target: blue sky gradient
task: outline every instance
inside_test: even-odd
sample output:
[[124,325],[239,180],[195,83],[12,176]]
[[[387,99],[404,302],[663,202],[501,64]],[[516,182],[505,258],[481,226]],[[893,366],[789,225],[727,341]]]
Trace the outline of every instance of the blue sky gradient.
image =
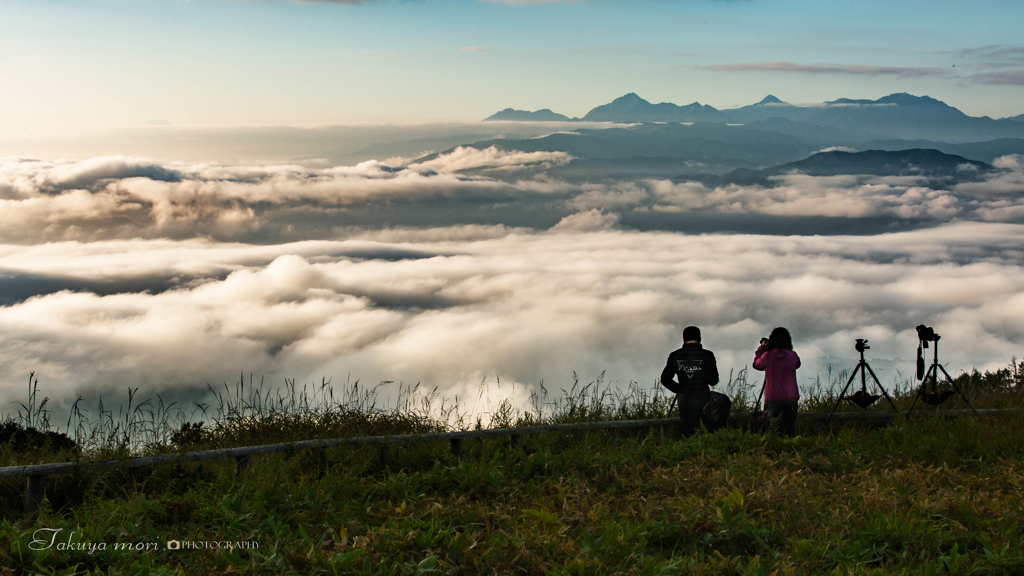
[[[939,98],[972,115],[1011,116],[1024,113],[1024,40],[1019,32],[1024,6],[1011,0],[860,2],[662,0],[507,3],[470,0],[406,2],[382,0],[359,3],[212,0],[182,1],[13,1],[0,8],[5,33],[0,36],[0,137],[27,137],[112,129],[159,119],[178,125],[315,125],[370,122],[476,121],[502,108],[550,109],[575,117],[630,91],[654,102],[705,103],[723,109],[756,102],[769,93],[794,103],[811,103],[843,97],[874,98],[902,91]],[[802,66],[831,66],[826,74]],[[766,62],[784,63],[762,71]]]

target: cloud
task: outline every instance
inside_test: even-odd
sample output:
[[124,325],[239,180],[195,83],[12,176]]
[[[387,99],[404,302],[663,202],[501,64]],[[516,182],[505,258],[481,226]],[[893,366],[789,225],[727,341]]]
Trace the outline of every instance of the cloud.
[[[758,214],[791,217],[863,218],[884,217],[896,219],[943,222],[955,219],[1001,221],[1019,221],[1023,209],[1018,194],[1024,187],[1024,175],[1018,155],[997,159],[996,166],[1003,169],[980,179],[952,182],[947,188],[935,186],[922,177],[882,177],[851,175],[818,177],[795,173],[770,178],[770,186],[749,186],[729,185],[712,188],[696,182],[675,183],[662,180],[647,182],[655,200],[652,209],[670,212],[693,212],[741,214]],[[972,173],[964,173],[966,179]]]
[[1002,168],[1012,172],[1024,172],[1024,156],[1020,155],[1009,155],[1005,156],[999,157],[993,161],[993,165],[998,168]]
[[1020,86],[1024,85],[1024,69],[1019,70],[1013,70],[997,72],[983,72],[970,75],[968,79],[978,84],[999,85],[1013,85]]
[[588,231],[609,230],[614,229],[621,217],[617,214],[603,212],[597,209],[592,209],[585,212],[578,212],[567,216],[558,222],[555,226],[551,228],[551,232],[574,231]]
[[[269,215],[294,210],[307,214],[383,202],[422,202],[432,198],[496,198],[528,194],[531,186],[515,186],[494,179],[456,175],[450,171],[468,169],[516,170],[524,166],[543,167],[566,163],[570,156],[559,152],[524,153],[460,148],[451,153],[412,167],[395,167],[373,160],[353,166],[317,169],[286,165],[253,167],[205,164],[181,164],[161,165],[150,160],[120,157],[102,157],[79,161],[47,161],[19,158],[0,159],[0,239],[28,241],[27,233],[38,239],[82,239],[132,237],[176,237],[209,236],[225,239],[260,233]],[[537,193],[550,186],[539,183]]]
[[439,156],[434,159],[412,165],[418,168],[424,168],[448,172],[477,168],[514,169],[532,166],[537,167],[548,167],[567,164],[572,158],[569,154],[562,152],[548,152],[544,151],[530,152],[508,151],[492,146],[482,150],[470,147],[459,146],[449,153]]
[[949,72],[943,68],[929,67],[896,67],[860,65],[814,64],[809,65],[780,61],[771,61],[756,63],[734,63],[703,66],[697,67],[706,70],[734,72],[784,72],[814,74],[846,74],[876,76],[920,77],[926,76],[945,75]]
[[980,69],[987,69],[1011,67],[1019,66],[1024,64],[1024,47],[1016,46],[994,45],[980,47],[971,49],[967,49],[960,52],[960,57],[977,63],[975,65]]
[[574,210],[603,209],[619,209],[635,207],[649,202],[651,198],[651,192],[648,188],[650,183],[638,182],[628,182],[606,185],[582,184],[578,189],[578,193],[571,199],[566,202],[567,206]]
[[467,225],[497,224],[546,230],[568,216],[593,210],[620,216],[619,225],[636,228],[686,229],[681,222],[658,214],[693,215],[690,221],[717,226],[714,230],[756,230],[753,215],[806,219],[806,230],[834,233],[834,222],[822,223],[821,219],[885,219],[890,223],[935,224],[958,220],[1021,222],[1024,203],[1019,197],[1024,171],[1016,157],[1005,157],[989,172],[966,171],[942,180],[920,176],[880,177],[861,175],[815,177],[795,173],[778,176],[756,185],[718,185],[642,178],[632,181],[567,181],[552,177],[546,171],[573,161],[566,152],[513,152],[494,146],[483,149],[462,147],[417,164],[404,165],[375,161],[331,168],[312,168],[290,165],[252,166],[172,163],[118,156],[76,160],[0,159],[0,242],[21,243],[74,240],[83,241],[141,238],[197,238],[268,243],[335,238],[337,231],[352,227]]
[[[725,373],[746,368],[758,339],[778,324],[791,328],[804,363],[799,382],[806,386],[827,361],[848,369],[854,364],[853,337],[870,338],[883,383],[891,384],[897,368],[910,374],[916,341],[913,325],[933,324],[947,343],[943,359],[951,371],[1004,366],[1024,338],[1024,269],[1018,256],[1024,248],[1024,225],[966,223],[902,233],[867,236],[772,236],[741,234],[684,234],[614,230],[615,215],[590,210],[573,216],[547,233],[497,227],[371,231],[336,240],[262,246],[197,240],[133,240],[0,246],[0,267],[6,277],[88,278],[122,284],[126,291],[104,294],[60,290],[0,307],[0,366],[9,377],[0,384],[3,401],[21,399],[21,376],[35,370],[54,405],[139,385],[144,396],[234,379],[240,370],[266,376],[272,384],[284,378],[389,380],[436,385],[449,397],[475,390],[482,378],[535,386],[543,379],[554,390],[575,372],[590,380],[606,369],[611,380],[652,385],[668,352],[677,347],[683,326],[699,324]],[[158,292],[140,291],[130,283],[160,274],[181,276],[182,283]]]

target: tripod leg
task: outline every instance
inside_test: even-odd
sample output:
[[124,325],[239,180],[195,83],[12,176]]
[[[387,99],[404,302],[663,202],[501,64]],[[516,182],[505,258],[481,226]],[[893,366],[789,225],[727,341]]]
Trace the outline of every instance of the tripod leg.
[[[937,376],[938,372],[937,368],[937,364],[932,364],[929,368],[924,382],[927,383],[929,376],[931,376],[932,390],[933,394],[937,393]],[[927,388],[926,387],[922,389],[926,392]],[[935,408],[937,409],[937,405]]]
[[937,365],[939,369],[941,369],[943,373],[950,382],[953,387],[960,396],[977,416],[977,411],[969,401],[958,386],[956,385],[954,380],[950,377],[947,371],[941,365]]
[[910,408],[907,413],[907,419],[909,420],[919,398],[920,398],[920,394],[916,395],[911,407]]
[[908,421],[918,400],[925,393],[929,375],[931,375],[934,369],[934,365],[929,367],[923,378],[919,387],[913,403],[910,409],[907,414]]
[[868,371],[875,383],[878,387],[895,412],[898,414],[899,412],[890,396],[889,396],[884,388],[880,383],[878,379],[869,365],[866,362],[865,365]]
[[861,368],[860,363],[851,374],[844,388],[837,399],[837,401],[826,422],[827,427],[830,423],[832,417],[837,409],[840,402],[841,402],[849,387],[855,378],[858,372]]

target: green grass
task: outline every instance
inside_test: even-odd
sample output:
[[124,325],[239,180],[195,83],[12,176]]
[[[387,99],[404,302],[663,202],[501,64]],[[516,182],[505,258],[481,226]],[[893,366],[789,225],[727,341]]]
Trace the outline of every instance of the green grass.
[[[20,509],[24,480],[0,482],[0,573],[29,574],[581,574],[1022,574],[1024,565],[1024,414],[990,417],[899,419],[888,427],[849,426],[814,435],[807,422],[794,440],[732,428],[683,440],[665,440],[655,431],[622,432],[614,445],[603,431],[547,434],[526,437],[514,446],[506,439],[468,440],[457,460],[443,443],[397,445],[388,468],[373,448],[342,447],[328,450],[324,459],[311,451],[256,457],[245,476],[236,477],[231,460],[137,470],[51,476],[42,510],[33,517]],[[448,429],[451,423],[428,417],[439,412],[427,404],[386,411],[298,402],[295,410],[263,408],[262,416],[238,393],[233,407],[191,439],[201,446],[257,443],[305,422],[300,434],[357,435],[374,429],[398,432],[418,427]],[[635,390],[617,398],[605,387],[576,385],[554,400],[536,399],[550,410],[517,411],[507,404],[492,411],[491,425],[662,415],[668,403]],[[977,374],[968,392],[977,405],[1023,406],[1016,362],[1001,380]],[[59,542],[104,544],[107,550],[31,550],[27,544],[38,529],[61,530]],[[257,549],[167,550],[168,539],[259,543]],[[184,449],[173,442],[140,444],[145,451]],[[112,550],[115,544],[154,544],[157,550]],[[741,375],[732,381],[735,398],[750,392]],[[0,447],[0,460],[25,459]],[[67,455],[36,453],[34,457],[58,459]],[[110,450],[99,442],[92,451]]]

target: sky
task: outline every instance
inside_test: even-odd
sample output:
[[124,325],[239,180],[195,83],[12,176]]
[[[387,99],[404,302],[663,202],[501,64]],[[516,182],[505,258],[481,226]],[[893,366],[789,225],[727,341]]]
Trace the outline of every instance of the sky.
[[81,0],[7,0],[0,7],[0,139],[58,137],[137,126],[156,120],[179,126],[306,126],[339,124],[477,121],[503,108],[554,110],[572,117],[633,91],[652,102],[703,103],[723,109],[756,102],[770,93],[791,103],[811,103],[840,98],[876,98],[899,91],[939,98],[972,115],[1013,116],[1023,113],[1024,51],[1019,30],[1024,6],[1011,0],[937,0],[840,2],[757,0],[434,1],[293,2],[274,0]]

